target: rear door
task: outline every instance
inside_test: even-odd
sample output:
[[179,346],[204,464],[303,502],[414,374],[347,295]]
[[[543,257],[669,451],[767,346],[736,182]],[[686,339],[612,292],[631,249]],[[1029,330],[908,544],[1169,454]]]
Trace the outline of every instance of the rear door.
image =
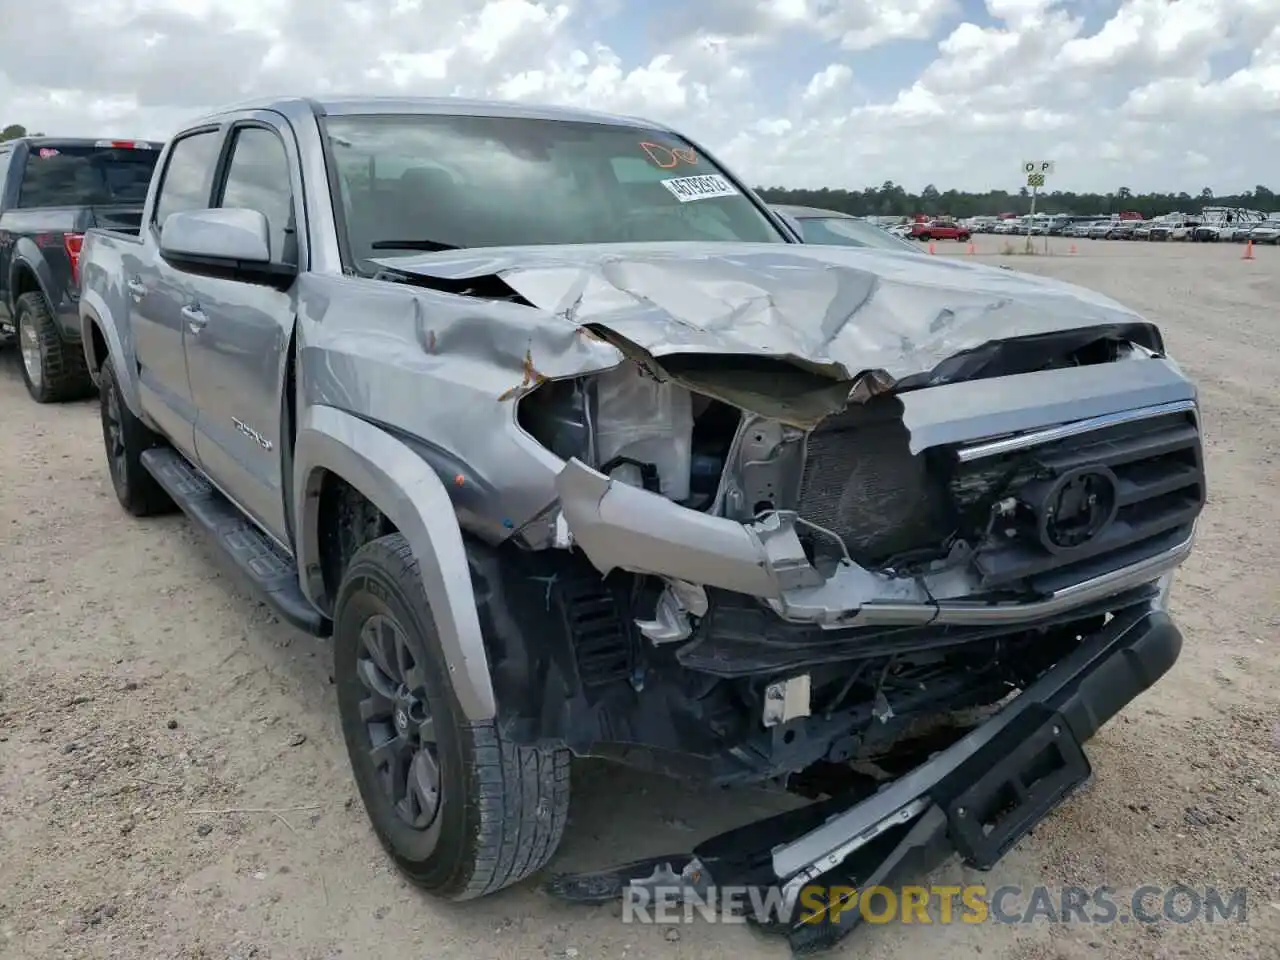
[[[196,434],[197,457],[203,470],[269,533],[282,543],[288,543],[280,446],[282,429],[284,365],[296,313],[296,283],[289,289],[210,276],[192,277],[190,308],[200,319],[188,329],[187,352],[193,399],[197,411]],[[254,112],[232,123],[215,186],[213,206],[259,210],[268,220],[272,259],[295,268],[305,263],[304,208],[296,142],[286,120],[271,112]]]
[[126,295],[130,298],[130,322],[139,368],[139,386],[142,405],[173,444],[191,459],[195,458],[194,424],[195,416],[185,348],[188,319],[185,312],[194,295],[191,284],[195,278],[166,264],[159,254],[159,240],[165,219],[174,212],[209,208],[222,133],[217,125],[185,132],[173,144],[167,156],[149,222],[143,226],[139,255],[124,257]]

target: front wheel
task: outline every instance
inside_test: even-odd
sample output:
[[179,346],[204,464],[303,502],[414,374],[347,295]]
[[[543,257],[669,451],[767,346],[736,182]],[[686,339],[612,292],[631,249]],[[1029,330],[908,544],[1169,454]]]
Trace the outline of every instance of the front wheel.
[[928,242],[932,240],[932,235],[925,233],[919,235],[918,239],[922,242]]
[[447,900],[467,900],[491,893],[531,876],[548,862],[558,846],[567,818],[569,799],[569,753],[564,749],[510,744],[493,721],[469,722],[457,703],[415,557],[404,537],[397,532],[366,544],[351,558],[336,599],[334,622],[334,666],[341,723],[356,784],[376,836],[401,871],[416,886]]

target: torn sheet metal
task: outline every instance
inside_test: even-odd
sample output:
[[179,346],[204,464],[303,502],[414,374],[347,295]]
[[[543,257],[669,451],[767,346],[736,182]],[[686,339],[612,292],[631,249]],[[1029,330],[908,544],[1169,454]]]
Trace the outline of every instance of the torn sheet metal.
[[[920,258],[892,252],[815,245],[670,243],[465,250],[382,260],[383,266],[417,277],[452,282],[491,276],[546,315],[546,321],[585,327],[655,373],[758,413],[805,427],[847,404],[852,389],[865,398],[891,389],[901,380],[930,372],[944,361],[995,340],[1091,327],[1127,327],[1145,323],[1135,312],[1097,293],[1057,281],[941,258]],[[787,361],[793,369],[747,362],[748,358]]]
[[903,377],[964,380],[983,364],[980,351],[959,362],[946,359],[994,340],[1063,328],[1094,328],[1091,336],[1144,325],[1131,311],[1086,290],[978,265],[878,251],[781,244],[666,244],[497,248],[386,258],[381,280],[308,274],[299,281],[298,365],[304,403],[334,406],[390,430],[434,466],[447,485],[465,531],[498,543],[545,514],[558,497],[555,482],[565,463],[522,431],[514,415],[515,402],[541,383],[606,371],[632,356],[658,374],[752,412],[804,428],[830,412],[888,390],[920,385]]

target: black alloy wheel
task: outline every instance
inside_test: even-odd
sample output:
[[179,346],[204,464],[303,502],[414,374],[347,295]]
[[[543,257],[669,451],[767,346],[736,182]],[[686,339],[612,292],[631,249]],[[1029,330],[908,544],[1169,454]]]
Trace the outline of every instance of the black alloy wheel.
[[411,648],[402,627],[388,614],[373,614],[361,627],[356,673],[366,695],[360,702],[360,712],[364,722],[370,761],[379,778],[384,795],[401,821],[414,830],[426,830],[434,824],[441,808],[440,764],[433,717],[430,709],[424,670]]

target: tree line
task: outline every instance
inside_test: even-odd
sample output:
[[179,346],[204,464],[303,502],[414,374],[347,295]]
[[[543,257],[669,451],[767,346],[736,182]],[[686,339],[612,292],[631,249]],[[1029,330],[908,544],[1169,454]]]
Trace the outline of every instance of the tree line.
[[[993,190],[979,193],[953,190],[941,191],[929,184],[919,193],[912,193],[892,181],[885,181],[881,186],[854,190],[826,188],[816,189],[794,189],[777,186],[756,188],[766,202],[808,206],[840,211],[858,216],[879,215],[891,216],[947,215],[959,218],[1008,213],[1025,214],[1030,212],[1032,198],[1027,187],[1015,192]],[[1136,193],[1126,186],[1109,193],[1079,193],[1067,191],[1040,192],[1035,199],[1035,212],[1089,216],[1134,211],[1147,218],[1171,212],[1196,213],[1208,206],[1237,207],[1268,212],[1280,211],[1280,202],[1272,190],[1260,184],[1253,189],[1230,195],[1216,195],[1207,186],[1195,196],[1188,193]]]

